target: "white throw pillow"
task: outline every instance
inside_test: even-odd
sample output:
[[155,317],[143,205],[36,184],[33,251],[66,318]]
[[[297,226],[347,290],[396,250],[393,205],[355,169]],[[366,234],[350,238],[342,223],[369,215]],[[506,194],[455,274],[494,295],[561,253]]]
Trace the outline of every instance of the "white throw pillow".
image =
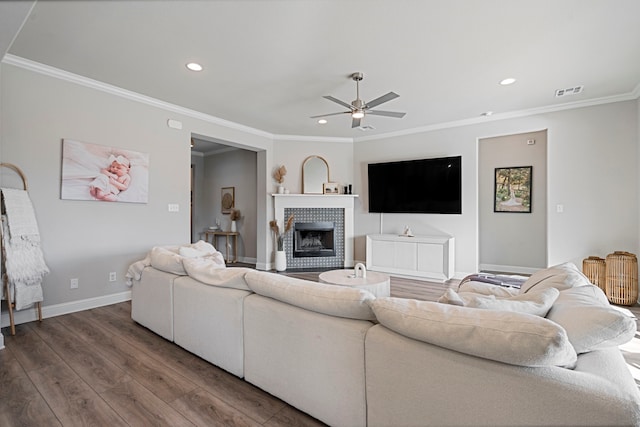
[[449,287],[445,292],[437,301],[439,303],[461,306],[465,306],[465,301],[460,297],[461,296]]
[[565,329],[569,339],[578,354],[600,349],[621,345],[628,342],[634,337],[637,328],[635,319],[609,305],[606,297],[600,288],[594,285],[589,285],[563,290],[547,315],[547,319],[557,323]]
[[451,289],[447,289],[443,295],[438,300],[439,303],[476,308],[517,312],[530,314],[545,317],[559,295],[559,291],[554,288],[548,288],[541,291],[515,295],[505,294],[511,296],[501,298],[494,295],[469,292],[461,292],[457,293]]
[[369,302],[379,322],[386,327],[398,333],[414,339],[475,356],[520,366],[554,366],[573,367],[577,359],[576,353],[569,341],[566,332],[559,325],[544,318],[527,314],[502,311],[484,310],[462,307],[432,302],[398,298],[378,298]]
[[520,293],[520,288],[510,288],[491,284],[482,282],[472,281],[467,281],[460,285],[458,291],[459,293],[466,292],[470,292],[478,294],[489,295],[494,295],[499,298],[505,298],[514,296]]
[[218,259],[219,253],[211,256],[196,258],[185,258],[183,261],[184,268],[188,275],[194,279],[208,285],[243,290],[250,290],[245,279],[245,274],[253,269],[237,267],[238,268],[226,268],[223,260]]
[[376,320],[368,301],[375,299],[374,295],[365,290],[336,285],[324,284],[271,273],[252,270],[246,274],[245,279],[250,289],[254,292],[289,304],[320,313],[340,317],[367,320]]
[[464,306],[474,308],[509,311],[530,314],[542,317],[545,317],[558,297],[559,291],[554,288],[548,288],[541,291],[518,295],[507,298],[497,298],[493,295],[482,295],[472,294],[467,296],[463,293],[458,294],[465,303]]
[[159,247],[161,246],[152,248],[150,255],[151,266],[161,271],[162,271],[179,275],[186,275],[182,262],[183,257],[179,255],[179,247]]
[[537,271],[529,277],[521,287],[520,293],[526,293],[535,287],[538,290],[545,288],[553,287],[562,290],[572,288],[578,286],[591,285],[590,281],[573,263],[568,262]]

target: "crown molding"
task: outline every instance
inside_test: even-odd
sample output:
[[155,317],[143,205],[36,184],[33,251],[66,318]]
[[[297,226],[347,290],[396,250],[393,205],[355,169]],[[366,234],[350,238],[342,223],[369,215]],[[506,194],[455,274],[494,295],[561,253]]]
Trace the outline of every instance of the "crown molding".
[[45,75],[94,89],[127,99],[231,129],[240,131],[272,140],[308,142],[353,143],[384,139],[451,128],[480,124],[494,121],[531,116],[560,111],[633,100],[640,98],[640,83],[630,92],[623,94],[586,100],[522,110],[494,114],[488,117],[477,117],[441,123],[375,135],[358,137],[329,137],[286,135],[278,135],[233,122],[163,101],[144,95],[43,64],[10,54],[6,54],[1,63],[15,66]]
[[317,142],[340,143],[353,143],[355,138],[347,137],[328,137],[310,136],[288,135],[273,135],[273,139],[284,141],[309,142]]
[[123,98],[148,105],[174,113],[180,114],[210,123],[262,137],[270,139],[273,139],[273,135],[267,132],[236,123],[160,100],[115,86],[43,64],[13,55],[7,54],[2,60],[3,63],[21,68],[51,77],[66,81],[114,95]]
[[588,107],[632,100],[637,100],[640,96],[640,83],[633,91],[625,94],[617,95],[567,103],[502,113],[496,113],[487,117],[477,117],[455,121],[441,123],[395,132],[387,133],[379,135],[354,138],[354,142],[360,142],[376,140],[427,132],[451,128],[480,124],[495,121],[531,116],[561,111]]

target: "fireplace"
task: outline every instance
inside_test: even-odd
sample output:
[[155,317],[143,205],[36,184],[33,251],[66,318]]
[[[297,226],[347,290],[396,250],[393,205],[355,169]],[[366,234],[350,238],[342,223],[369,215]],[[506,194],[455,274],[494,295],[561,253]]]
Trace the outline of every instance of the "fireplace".
[[290,215],[294,215],[294,221],[302,223],[329,222],[334,225],[333,236],[333,249],[335,254],[331,256],[294,256],[294,240],[295,232],[286,233],[284,241],[288,270],[336,269],[353,267],[354,263],[353,259],[354,227],[353,221],[354,211],[354,200],[358,195],[328,194],[273,194],[275,218],[279,224],[284,224]]
[[332,222],[323,222],[298,222],[294,223],[293,238],[293,257],[332,257],[336,255],[335,246],[335,238],[334,234],[335,224]]

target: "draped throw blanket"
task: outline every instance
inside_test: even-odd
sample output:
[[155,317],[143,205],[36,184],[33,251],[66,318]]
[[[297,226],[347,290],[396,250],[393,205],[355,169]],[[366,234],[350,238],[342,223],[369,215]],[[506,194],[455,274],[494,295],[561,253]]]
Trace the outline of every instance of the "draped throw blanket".
[[27,191],[2,187],[1,191],[5,209],[5,213],[2,223],[2,239],[5,262],[4,266],[6,275],[13,295],[12,299],[15,304],[16,311],[32,306],[34,303],[43,301],[43,295],[41,283],[43,278],[49,271],[44,259],[40,244],[40,237],[33,207]]

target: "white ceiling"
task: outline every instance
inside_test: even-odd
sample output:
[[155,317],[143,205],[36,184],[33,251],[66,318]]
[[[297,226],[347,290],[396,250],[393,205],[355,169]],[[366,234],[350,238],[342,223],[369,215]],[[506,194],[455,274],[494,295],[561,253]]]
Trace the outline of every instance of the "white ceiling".
[[[39,1],[29,13],[24,1],[2,2],[2,28],[16,31],[0,31],[0,48],[11,54],[273,134],[323,137],[356,138],[433,127],[444,123],[479,120],[483,112],[494,111],[494,118],[518,112],[556,107],[561,104],[599,102],[602,98],[629,99],[640,95],[640,0],[324,0],[122,1]],[[341,111],[345,108],[321,97],[328,94],[350,103],[355,97],[355,84],[348,76],[359,70],[366,75],[359,88],[365,102],[393,90],[401,96],[377,108],[408,113],[401,119],[367,115],[362,123],[376,128],[366,132],[353,128],[347,115],[329,117],[329,124],[320,125],[308,116]],[[555,90],[584,84],[583,93],[565,98],[554,98]],[[195,74],[184,67],[189,60],[201,63],[205,70]],[[497,83],[505,77],[517,77],[517,83],[504,87]],[[9,27],[7,9],[15,11],[13,24]],[[27,13],[23,28],[15,34]]]

